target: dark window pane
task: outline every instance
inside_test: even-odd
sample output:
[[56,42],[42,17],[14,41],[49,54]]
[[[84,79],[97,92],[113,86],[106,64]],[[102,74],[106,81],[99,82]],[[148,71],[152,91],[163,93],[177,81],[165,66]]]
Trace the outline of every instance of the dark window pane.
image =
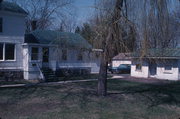
[[3,30],[3,20],[4,19],[0,18],[0,32],[4,31]]
[[62,60],[67,60],[67,50],[62,50]]
[[32,49],[32,53],[38,53],[38,48],[34,47]]
[[82,51],[81,53],[80,51],[77,57],[77,60],[82,61],[83,59]]
[[49,62],[49,48],[43,48],[43,62]]
[[14,60],[15,59],[14,54],[15,56],[15,45],[13,44],[5,44],[5,60]]
[[4,44],[0,43],[0,60],[3,60],[3,45]]
[[142,70],[142,64],[136,64],[136,70]]
[[170,65],[166,65],[165,68],[165,70],[172,70],[172,66]]
[[49,57],[47,56],[43,56],[43,62],[49,62]]
[[39,49],[36,47],[32,47],[31,52],[31,60],[38,60],[38,55]]

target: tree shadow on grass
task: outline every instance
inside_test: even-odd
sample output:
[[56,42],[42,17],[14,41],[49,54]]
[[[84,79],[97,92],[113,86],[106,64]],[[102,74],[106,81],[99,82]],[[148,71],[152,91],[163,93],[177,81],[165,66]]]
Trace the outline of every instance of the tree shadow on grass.
[[180,105],[180,83],[178,82],[171,82],[173,83],[163,84],[145,84],[139,83],[139,85],[133,86],[129,86],[121,88],[120,92],[110,93],[107,95],[114,95],[121,94],[130,95],[128,94],[135,95],[140,95],[141,97],[141,99],[148,100],[148,102],[144,102],[148,104],[148,107],[152,107],[157,106],[163,104]]
[[33,86],[34,87],[31,87],[17,88],[19,89],[16,88],[13,92],[9,92],[11,93],[10,96],[11,94],[11,98],[8,99],[7,104],[14,104],[18,103],[18,101],[27,99],[28,98],[35,92],[36,92],[37,88],[37,87]]

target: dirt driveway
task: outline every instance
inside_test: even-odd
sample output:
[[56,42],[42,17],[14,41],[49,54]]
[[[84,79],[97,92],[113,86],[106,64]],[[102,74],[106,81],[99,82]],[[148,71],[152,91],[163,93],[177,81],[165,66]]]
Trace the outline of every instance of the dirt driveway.
[[125,80],[127,81],[138,82],[150,84],[166,84],[172,82],[176,82],[174,81],[167,80],[152,78],[139,78],[130,76],[130,74],[109,74],[112,75],[112,79]]

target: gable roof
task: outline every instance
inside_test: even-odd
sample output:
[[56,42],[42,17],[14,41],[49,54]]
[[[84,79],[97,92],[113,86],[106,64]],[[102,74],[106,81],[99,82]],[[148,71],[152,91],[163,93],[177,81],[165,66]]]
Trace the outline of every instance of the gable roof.
[[0,4],[0,11],[7,11],[11,12],[18,13],[22,14],[27,15],[27,12],[19,6],[17,4],[10,2],[6,1],[2,1]]
[[30,33],[25,35],[25,43],[30,43],[47,44],[51,44],[58,45],[62,47],[80,48],[85,49],[91,49],[92,47],[83,37],[78,34],[74,33],[67,32],[63,32],[48,30],[38,30],[34,31]]
[[148,49],[144,54],[146,55],[142,56],[143,53],[139,51],[133,53],[132,56],[132,57],[136,57],[151,58],[180,58],[180,48],[176,48],[172,49],[164,48],[166,49]]
[[131,53],[120,53],[114,57],[113,56],[113,60],[117,60],[126,59],[131,59]]

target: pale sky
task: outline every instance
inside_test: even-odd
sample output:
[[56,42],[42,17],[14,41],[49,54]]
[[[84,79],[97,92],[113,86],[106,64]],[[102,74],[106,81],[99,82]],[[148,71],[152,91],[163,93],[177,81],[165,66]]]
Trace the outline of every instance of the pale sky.
[[93,7],[94,5],[95,0],[75,0],[75,5],[77,9],[77,19],[80,24],[83,22],[85,22],[88,18],[92,16],[94,9]]

